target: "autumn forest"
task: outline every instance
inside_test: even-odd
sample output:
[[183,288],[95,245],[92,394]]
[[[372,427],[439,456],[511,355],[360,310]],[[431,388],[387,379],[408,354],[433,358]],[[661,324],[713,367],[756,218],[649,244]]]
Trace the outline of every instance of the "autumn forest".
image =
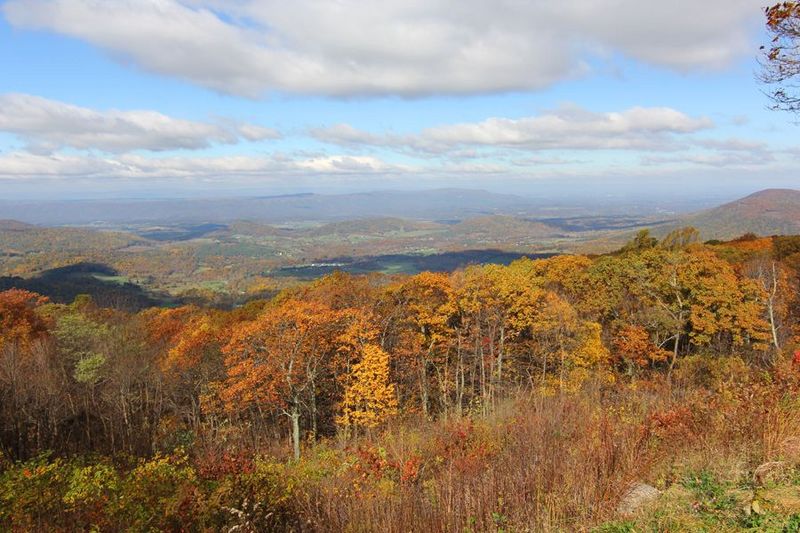
[[[54,304],[38,294],[13,288],[0,295],[0,526],[20,530],[235,530],[346,530],[433,531],[551,529],[615,525],[629,483],[644,479],[686,487],[686,471],[705,476],[720,457],[736,458],[738,469],[747,471],[767,462],[800,461],[800,350],[800,237],[761,238],[751,234],[732,241],[699,243],[696,230],[684,227],[659,240],[643,230],[619,251],[599,256],[568,255],[408,276],[333,274],[231,310],[196,307],[150,308],[134,313],[96,306],[90,297],[80,295],[71,304]],[[715,520],[743,520],[735,513]]]
[[0,533],[374,533],[632,533],[733,532],[800,533],[800,142],[800,0],[783,0],[766,7],[750,0],[435,1],[275,0],[0,0]]

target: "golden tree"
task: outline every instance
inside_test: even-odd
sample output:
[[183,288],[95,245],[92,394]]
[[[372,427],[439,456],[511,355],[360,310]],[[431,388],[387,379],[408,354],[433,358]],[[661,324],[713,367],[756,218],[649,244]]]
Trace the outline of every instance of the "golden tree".
[[441,273],[423,272],[387,288],[384,294],[391,308],[385,313],[393,323],[395,336],[390,346],[382,345],[392,352],[395,359],[395,371],[416,383],[421,410],[425,416],[429,416],[431,390],[430,381],[434,368],[440,391],[439,400],[445,409],[448,405],[449,375],[457,372],[450,372],[450,346],[454,336],[450,321],[455,311],[452,302],[452,291],[449,276]]
[[609,358],[609,354],[608,350],[603,343],[601,338],[602,330],[601,325],[595,322],[585,322],[580,329],[577,345],[570,358],[572,364],[579,367],[588,368],[597,366],[607,362]]
[[352,367],[350,375],[350,381],[343,398],[342,405],[342,412],[337,421],[340,425],[350,428],[373,428],[379,426],[398,412],[398,403],[389,374],[389,356],[385,351],[375,344],[368,344],[363,347],[361,360]]
[[652,305],[649,314],[655,320],[657,316],[660,327],[669,335],[660,345],[672,342],[672,354],[669,367],[671,373],[681,349],[690,345],[715,347],[720,352],[728,350],[733,346],[749,346],[760,351],[769,346],[768,324],[761,318],[763,314],[754,282],[740,279],[732,266],[707,249],[699,248],[692,250],[667,251],[661,250],[649,250],[640,255],[644,265],[637,289],[641,291],[645,300]]

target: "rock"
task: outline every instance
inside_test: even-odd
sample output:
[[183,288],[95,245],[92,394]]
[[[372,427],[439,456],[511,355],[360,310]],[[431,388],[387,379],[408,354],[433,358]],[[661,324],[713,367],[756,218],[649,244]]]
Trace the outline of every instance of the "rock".
[[755,499],[751,502],[750,507],[750,509],[752,513],[754,513],[758,515],[763,515],[764,511],[762,506],[759,500]]
[[635,483],[629,489],[622,498],[617,508],[617,512],[624,515],[629,515],[634,513],[644,505],[657,499],[661,494],[659,490],[652,486],[644,483]]
[[763,486],[768,483],[780,481],[787,473],[788,467],[787,463],[780,461],[770,461],[759,466],[754,470],[753,477],[753,481],[755,485]]

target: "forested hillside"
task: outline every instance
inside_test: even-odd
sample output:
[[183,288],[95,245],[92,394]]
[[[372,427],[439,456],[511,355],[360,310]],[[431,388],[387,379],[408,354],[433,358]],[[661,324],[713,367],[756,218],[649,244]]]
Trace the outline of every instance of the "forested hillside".
[[682,218],[682,223],[698,228],[706,239],[729,239],[742,234],[750,232],[762,235],[783,235],[800,233],[800,191],[789,189],[771,189],[757,192],[744,198]]
[[[0,527],[18,530],[272,530],[501,531],[653,527],[669,530],[797,524],[800,500],[765,496],[778,482],[797,491],[800,478],[800,294],[800,237],[743,238],[718,244],[699,244],[696,231],[684,228],[659,241],[644,231],[618,252],[596,257],[569,255],[468,268],[449,273],[356,276],[337,273],[229,311],[191,306],[124,312],[79,296],[71,304],[55,304],[32,292],[13,288],[0,294]],[[620,510],[632,482],[650,482],[664,493],[654,505],[674,505],[670,513]],[[752,474],[770,462],[768,481]]]

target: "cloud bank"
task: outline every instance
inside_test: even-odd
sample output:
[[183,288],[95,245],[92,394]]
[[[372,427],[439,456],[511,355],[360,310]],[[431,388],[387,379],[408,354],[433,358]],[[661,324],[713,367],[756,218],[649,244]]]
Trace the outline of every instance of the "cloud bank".
[[635,107],[619,112],[592,112],[576,106],[564,106],[557,110],[536,116],[514,119],[493,117],[480,122],[446,125],[425,129],[418,133],[409,135],[379,134],[359,130],[347,124],[340,124],[329,127],[311,129],[310,134],[318,140],[342,146],[364,146],[400,148],[432,153],[442,153],[466,147],[500,147],[531,151],[554,150],[669,150],[677,147],[676,136],[713,128],[713,122],[705,117],[691,117],[674,109],[661,107],[651,108]]
[[321,155],[309,157],[294,157],[277,154],[263,156],[147,157],[135,154],[128,154],[106,157],[93,155],[53,154],[47,155],[18,151],[0,155],[0,179],[15,180],[37,178],[47,178],[142,179],[162,178],[173,179],[212,179],[223,182],[227,180],[245,177],[269,179],[284,179],[294,176],[334,176],[345,177],[351,175],[374,177],[380,175],[406,172],[404,167],[387,163],[375,157],[340,155]]
[[215,144],[234,144],[242,140],[253,141],[278,138],[279,134],[271,129],[249,124],[218,124],[178,119],[153,111],[146,110],[130,111],[98,111],[61,102],[24,94],[0,94],[0,130],[17,136],[24,140],[32,151],[49,152],[62,148],[93,149],[107,152],[120,153],[136,150],[163,151],[178,149],[203,149]]
[[506,0],[384,0],[378,3],[353,0],[236,0],[9,0],[1,7],[6,18],[14,27],[54,31],[91,43],[122,61],[131,62],[148,71],[177,78],[220,92],[256,98],[270,91],[338,96],[379,95],[423,96],[433,94],[471,94],[540,89],[587,72],[591,62],[618,54],[652,65],[680,71],[718,69],[751,52],[754,21],[760,20],[761,3],[754,0],[673,0],[669,2],[644,2],[640,0],[562,0],[557,2]]

